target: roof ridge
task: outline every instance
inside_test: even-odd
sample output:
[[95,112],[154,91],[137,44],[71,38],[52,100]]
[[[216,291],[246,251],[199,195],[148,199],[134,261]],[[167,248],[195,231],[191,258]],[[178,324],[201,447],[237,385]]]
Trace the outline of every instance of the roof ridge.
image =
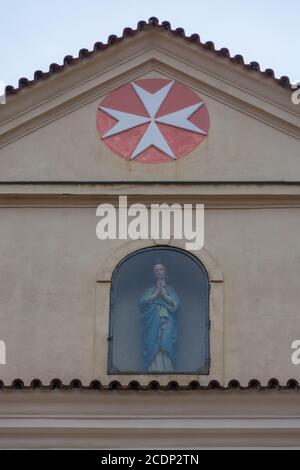
[[120,37],[113,34],[108,37],[107,43],[97,42],[94,45],[93,50],[83,49],[79,51],[78,57],[75,58],[70,55],[65,56],[62,65],[55,63],[50,64],[48,73],[40,70],[35,71],[33,80],[23,77],[18,80],[18,89],[10,85],[6,86],[6,95],[13,95],[17,93],[22,89],[31,86],[39,81],[44,80],[56,73],[63,71],[67,65],[76,65],[83,60],[100,51],[102,51],[124,40],[125,38],[134,36],[140,31],[146,28],[152,27],[167,30],[172,34],[182,38],[187,41],[196,44],[205,49],[221,57],[227,58],[228,60],[241,66],[250,71],[254,71],[259,73],[267,78],[271,78],[282,87],[289,89],[293,89],[290,79],[286,75],[280,78],[276,78],[274,70],[270,68],[262,71],[259,63],[254,61],[250,62],[249,64],[245,63],[243,56],[239,54],[231,57],[229,49],[225,47],[217,50],[213,42],[209,41],[202,43],[199,34],[195,33],[187,36],[184,29],[180,27],[173,30],[170,21],[163,21],[161,24],[156,17],[152,17],[147,21],[138,21],[136,29],[125,27],[123,33]]

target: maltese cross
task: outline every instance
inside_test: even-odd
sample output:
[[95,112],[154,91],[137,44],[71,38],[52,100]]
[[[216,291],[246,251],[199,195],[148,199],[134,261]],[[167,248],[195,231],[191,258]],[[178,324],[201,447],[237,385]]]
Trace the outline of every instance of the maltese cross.
[[148,124],[147,129],[131,155],[129,159],[133,160],[150,147],[153,146],[160,150],[170,158],[175,160],[177,159],[157,124],[163,124],[189,131],[204,136],[208,135],[205,131],[194,124],[189,119],[194,113],[204,106],[204,102],[200,101],[194,105],[183,108],[175,112],[158,117],[159,111],[167,98],[175,82],[173,81],[154,93],[147,91],[133,82],[131,85],[147,111],[148,117],[105,107],[99,105],[99,109],[118,121],[102,138],[105,139],[142,125]]

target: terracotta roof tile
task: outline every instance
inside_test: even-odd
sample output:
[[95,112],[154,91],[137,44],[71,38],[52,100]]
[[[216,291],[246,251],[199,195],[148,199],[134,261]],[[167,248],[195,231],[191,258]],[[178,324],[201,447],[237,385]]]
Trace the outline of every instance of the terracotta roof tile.
[[196,43],[201,47],[219,56],[226,58],[231,61],[242,66],[251,71],[257,72],[263,75],[267,78],[271,78],[282,87],[293,89],[289,78],[285,76],[279,78],[275,78],[275,72],[271,69],[267,69],[262,72],[260,66],[256,61],[249,64],[245,64],[244,59],[242,55],[231,56],[230,51],[224,47],[216,51],[214,43],[210,41],[202,43],[199,34],[194,34],[187,36],[183,28],[172,29],[171,25],[167,20],[160,23],[157,18],[152,17],[147,21],[139,21],[135,30],[129,27],[124,28],[122,36],[110,35],[106,44],[99,42],[95,43],[93,50],[81,49],[77,58],[70,55],[65,57],[62,65],[56,64],[51,64],[48,72],[43,72],[39,70],[34,73],[34,79],[30,80],[22,77],[19,81],[19,87],[15,88],[10,85],[6,87],[6,91],[7,95],[11,95],[15,94],[21,89],[32,85],[35,83],[63,70],[68,65],[75,65],[86,59],[92,55],[108,48],[120,42],[126,38],[134,36],[140,31],[144,29],[155,29],[168,30],[172,34],[182,38],[186,41]]
[[262,391],[274,390],[281,391],[287,391],[289,390],[300,391],[300,386],[297,380],[293,379],[289,380],[285,385],[281,385],[277,379],[273,378],[266,385],[262,385],[261,382],[255,379],[251,380],[247,386],[242,386],[238,380],[231,380],[227,386],[223,386],[217,381],[211,381],[207,386],[203,386],[197,381],[192,381],[185,386],[181,386],[175,381],[171,381],[166,385],[162,385],[156,380],[149,382],[148,385],[142,385],[137,381],[132,381],[127,385],[123,385],[118,381],[114,380],[109,385],[103,386],[99,380],[92,381],[89,385],[83,385],[81,381],[77,379],[72,380],[69,384],[63,384],[62,380],[58,379],[54,379],[48,384],[43,384],[41,380],[37,379],[32,380],[30,384],[26,385],[22,379],[15,379],[10,385],[6,385],[0,379],[0,391],[37,390],[51,391],[52,390],[63,390],[70,391],[75,389],[83,391],[87,391],[96,390],[106,392],[118,390],[121,391],[215,391],[228,391],[232,390],[241,391],[249,391],[253,390]]

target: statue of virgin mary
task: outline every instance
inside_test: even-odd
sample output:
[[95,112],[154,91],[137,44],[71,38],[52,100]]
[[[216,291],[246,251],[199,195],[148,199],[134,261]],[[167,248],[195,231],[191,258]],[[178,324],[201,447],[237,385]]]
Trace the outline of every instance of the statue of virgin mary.
[[154,265],[154,274],[156,281],[155,285],[146,289],[140,300],[140,306],[142,329],[142,341],[144,370],[153,373],[163,373],[174,372],[176,365],[177,322],[177,316],[180,305],[180,301],[176,292],[172,287],[167,284],[167,275],[165,266],[161,261],[157,261]]

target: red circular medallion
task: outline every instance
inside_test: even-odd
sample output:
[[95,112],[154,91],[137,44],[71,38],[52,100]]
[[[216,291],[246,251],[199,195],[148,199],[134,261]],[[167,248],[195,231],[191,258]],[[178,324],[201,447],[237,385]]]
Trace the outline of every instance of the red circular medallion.
[[209,113],[203,100],[190,88],[178,82],[164,79],[142,79],[124,85],[108,95],[100,104],[97,111],[97,130],[102,141],[116,154],[128,160],[146,163],[154,163],[173,162],[190,154],[207,137],[210,125]]

